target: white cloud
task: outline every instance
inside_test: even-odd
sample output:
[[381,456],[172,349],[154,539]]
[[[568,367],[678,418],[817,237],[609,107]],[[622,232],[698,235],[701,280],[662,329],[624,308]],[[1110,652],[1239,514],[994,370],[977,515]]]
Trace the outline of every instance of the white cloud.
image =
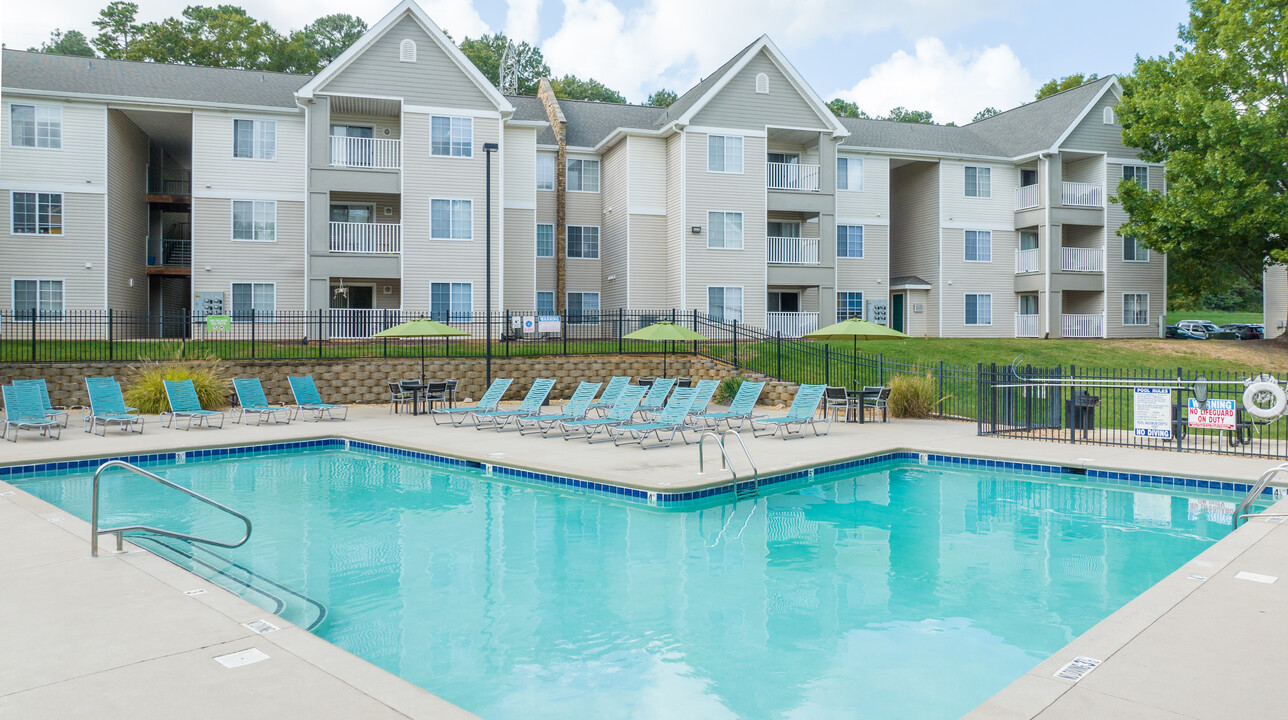
[[968,123],[979,110],[991,106],[1003,111],[1031,99],[1035,84],[1032,77],[1009,46],[1003,45],[976,50],[951,52],[939,38],[925,37],[916,41],[913,56],[901,50],[872,68],[867,76],[850,89],[837,91],[834,95],[855,102],[870,115],[882,114],[899,105],[910,109],[931,111],[937,122]]
[[538,44],[540,39],[539,13],[543,0],[507,0],[508,8],[504,31],[507,36],[517,42],[524,41],[534,45]]

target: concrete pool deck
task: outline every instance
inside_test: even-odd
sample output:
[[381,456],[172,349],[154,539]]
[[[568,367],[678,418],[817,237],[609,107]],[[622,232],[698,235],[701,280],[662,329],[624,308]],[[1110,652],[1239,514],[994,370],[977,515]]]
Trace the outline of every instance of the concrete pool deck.
[[[0,653],[0,717],[366,717],[465,718],[474,716],[147,552],[88,558],[88,524],[0,482]],[[1288,580],[1271,584],[1235,577],[1240,572],[1274,576],[1288,558],[1288,529],[1270,519],[1254,520],[1115,613],[974,711],[975,720],[1026,718],[1264,717],[1269,708],[1288,708],[1288,690],[1264,683],[1265,674],[1288,660]],[[697,449],[681,445],[650,451],[437,426],[427,417],[389,416],[384,407],[357,407],[348,421],[177,431],[164,428],[151,416],[144,436],[112,433],[106,438],[82,434],[76,416],[59,442],[25,433],[17,444],[3,443],[0,465],[327,437],[343,437],[536,470],[591,477],[634,487],[667,491],[729,482],[709,447],[706,476],[697,475]],[[974,423],[896,421],[886,424],[834,424],[831,436],[795,441],[747,439],[761,473],[898,450],[1012,459],[1027,462],[1251,482],[1273,461],[1254,459],[976,437]],[[1052,677],[1054,672],[1078,654],[1104,661],[1077,683]],[[269,659],[228,670],[213,659],[255,647]],[[283,629],[261,635],[242,624],[264,618]],[[736,468],[746,460],[732,452]]]

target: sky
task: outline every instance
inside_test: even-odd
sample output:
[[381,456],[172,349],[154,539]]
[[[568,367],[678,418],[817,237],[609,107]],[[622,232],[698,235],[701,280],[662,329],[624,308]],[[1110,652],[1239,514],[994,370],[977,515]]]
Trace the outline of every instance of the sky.
[[[540,46],[553,73],[595,78],[639,103],[660,87],[682,92],[766,32],[825,101],[834,97],[849,99],[874,116],[898,106],[931,111],[936,121],[966,123],[983,107],[1006,109],[1032,99],[1036,88],[1051,78],[1076,73],[1129,74],[1135,58],[1167,54],[1176,44],[1177,27],[1187,20],[1188,3],[1181,0],[627,0],[419,0],[432,19],[458,39],[499,31]],[[91,22],[108,0],[50,0],[38,3],[7,0],[0,11],[0,36],[7,47],[25,49],[45,41],[53,28],[80,30],[92,38],[96,31]],[[238,4],[281,31],[300,28],[321,15],[346,11],[374,24],[397,3],[393,0],[268,0],[222,0]],[[142,21],[163,19],[200,0],[136,0]]]

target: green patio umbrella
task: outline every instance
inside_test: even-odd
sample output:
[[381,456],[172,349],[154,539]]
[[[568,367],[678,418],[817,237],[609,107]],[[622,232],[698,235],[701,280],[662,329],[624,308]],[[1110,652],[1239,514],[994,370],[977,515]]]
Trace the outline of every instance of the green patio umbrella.
[[421,383],[425,383],[425,367],[424,338],[466,336],[470,333],[439,322],[424,318],[417,318],[375,333],[372,337],[395,338],[420,338],[421,362]]
[[903,333],[859,318],[851,318],[803,335],[802,337],[827,340],[845,339],[849,338],[853,340],[855,353],[857,354],[857,343],[860,339],[867,340],[906,339],[910,337]]
[[[688,341],[708,340],[709,338],[694,331],[669,321],[661,321],[622,336],[625,339],[660,342]],[[664,377],[667,376],[666,366],[669,349],[664,354]]]

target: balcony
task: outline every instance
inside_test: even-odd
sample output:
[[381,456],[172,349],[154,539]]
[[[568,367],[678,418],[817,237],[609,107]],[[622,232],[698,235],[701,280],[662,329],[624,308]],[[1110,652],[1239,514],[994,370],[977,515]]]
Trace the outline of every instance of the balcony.
[[794,163],[787,163],[767,162],[767,188],[771,190],[782,190],[815,192],[819,190],[820,166]]
[[1015,257],[1015,274],[1021,274],[1040,272],[1040,250],[1034,247],[1033,249],[1017,250]]
[[1061,314],[1061,336],[1065,338],[1099,338],[1103,336],[1103,316],[1099,314]]
[[815,312],[768,312],[766,316],[766,330],[769,335],[795,338],[818,329],[819,313]]
[[819,238],[780,237],[767,237],[767,263],[775,264],[817,265],[819,261]]
[[400,169],[401,140],[335,136],[330,136],[330,163],[332,167],[374,169]]
[[1039,315],[1033,314],[1015,314],[1015,337],[1020,338],[1035,338],[1039,337]]
[[182,168],[150,166],[147,168],[146,187],[148,202],[169,203],[190,203],[191,187],[191,172]]
[[401,224],[392,223],[331,222],[329,230],[329,251],[339,253],[388,254],[395,254],[401,252],[400,237]]
[[1061,247],[1061,270],[1065,272],[1104,272],[1104,253],[1101,248]]
[[1103,207],[1103,191],[1101,185],[1088,183],[1062,182],[1062,204],[1067,207],[1078,207],[1099,208]]
[[1040,197],[1039,186],[1035,184],[1021,187],[1016,190],[1016,200],[1015,207],[1016,211],[1034,208],[1040,206]]

